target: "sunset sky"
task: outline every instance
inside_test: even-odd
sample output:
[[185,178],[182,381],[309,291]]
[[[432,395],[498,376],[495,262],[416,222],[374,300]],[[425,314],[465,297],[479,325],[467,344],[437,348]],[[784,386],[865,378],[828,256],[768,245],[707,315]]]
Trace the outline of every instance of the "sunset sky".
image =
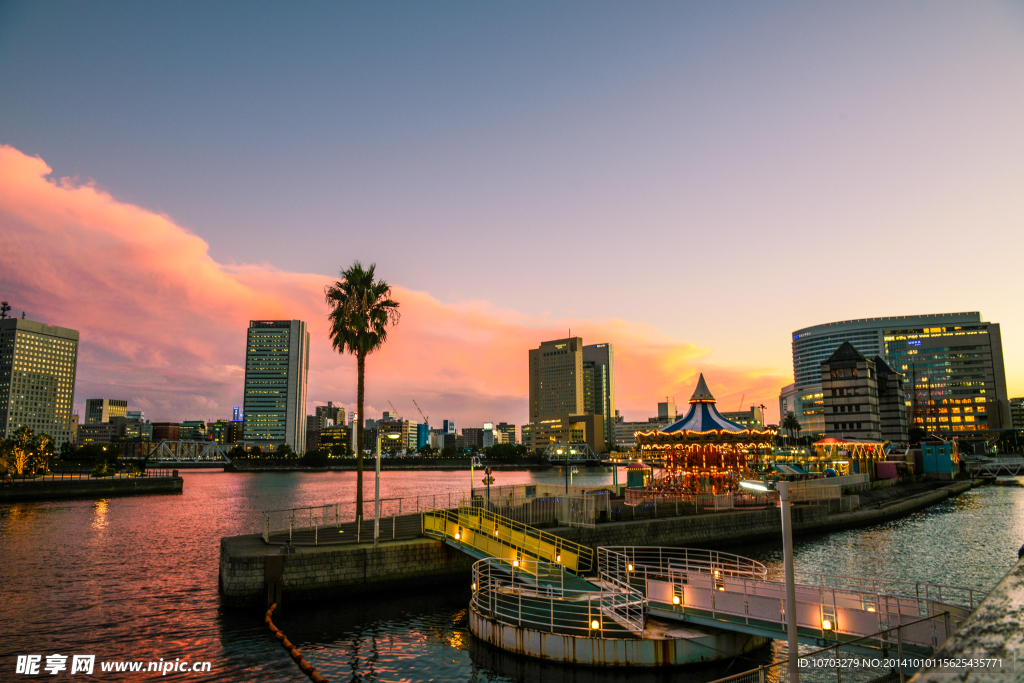
[[414,397],[435,424],[527,419],[527,349],[569,333],[615,345],[619,410],[630,420],[645,420],[668,395],[684,403],[701,371],[726,410],[764,403],[771,421],[778,420],[778,390],[792,380],[790,332],[809,325],[853,318],[976,310],[1001,325],[1010,396],[1024,395],[1024,320],[1020,274],[1024,245],[1024,4],[1017,2],[786,3],[406,2],[214,3],[0,2],[0,295],[27,318],[81,330],[76,408],[92,397],[123,398],[155,420],[223,418],[242,401],[245,329],[250,319],[303,319],[312,331],[310,405],[355,402],[354,361],[330,350],[322,288],[358,258],[394,285],[403,316],[386,348],[368,361],[367,416],[376,417],[392,401],[405,418],[418,420]]

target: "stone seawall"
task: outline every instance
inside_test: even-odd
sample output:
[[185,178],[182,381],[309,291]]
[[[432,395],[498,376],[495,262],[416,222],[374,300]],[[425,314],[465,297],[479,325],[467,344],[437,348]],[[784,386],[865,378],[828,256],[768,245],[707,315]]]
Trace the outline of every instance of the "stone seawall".
[[[369,544],[337,546],[299,547],[283,558],[282,594],[286,603],[354,593],[371,586],[376,590],[389,584],[412,586],[446,579],[468,582],[473,558],[437,540],[422,538],[406,541],[385,542],[375,548]],[[777,508],[608,523],[591,528],[555,528],[549,532],[592,548],[600,546],[686,546],[719,547],[748,542],[780,540],[781,517]],[[265,545],[259,535],[227,537],[221,540],[219,583],[224,602],[229,605],[262,604],[266,595],[267,555],[281,555],[283,547]],[[969,489],[972,484],[965,482],[925,492],[881,508],[829,514],[827,506],[798,506],[793,509],[794,533],[801,535],[867,526],[897,518],[939,502]]]
[[180,494],[183,489],[183,478],[171,477],[102,479],[104,478],[59,481],[32,481],[15,484],[0,485],[0,503],[81,498],[104,498],[114,496],[153,494]]

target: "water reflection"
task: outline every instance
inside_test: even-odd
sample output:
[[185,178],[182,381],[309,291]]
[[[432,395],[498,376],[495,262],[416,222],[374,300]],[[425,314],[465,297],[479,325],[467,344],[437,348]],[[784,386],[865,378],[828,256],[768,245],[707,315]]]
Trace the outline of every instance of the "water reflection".
[[[25,653],[95,654],[98,661],[123,659],[211,661],[218,681],[308,681],[263,623],[263,610],[222,610],[217,590],[219,538],[259,530],[260,511],[351,499],[355,474],[184,472],[185,484],[182,495],[0,505],[0,580],[5,596],[0,613],[0,662]],[[722,674],[716,667],[683,672],[618,672],[538,663],[480,647],[467,631],[466,612],[470,596],[467,578],[417,591],[394,589],[375,595],[309,606],[287,605],[277,622],[325,677],[333,681],[454,681],[501,682],[534,680],[576,683],[661,680],[707,681]],[[797,569],[990,588],[1011,566],[1024,535],[1024,488],[984,487],[888,525],[796,540]],[[469,472],[385,472],[381,490],[387,497],[464,490]],[[780,567],[781,541],[730,549]],[[559,482],[559,472],[498,472],[499,483]],[[607,483],[610,471],[585,472],[589,483]],[[727,673],[749,669],[750,661],[736,660]],[[196,680],[185,674],[168,673],[166,680]],[[367,477],[367,493],[372,495],[372,477]]]

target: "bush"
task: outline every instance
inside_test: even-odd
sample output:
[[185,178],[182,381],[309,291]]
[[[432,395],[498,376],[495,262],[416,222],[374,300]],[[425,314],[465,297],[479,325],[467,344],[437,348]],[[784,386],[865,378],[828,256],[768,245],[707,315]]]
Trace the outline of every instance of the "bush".
[[314,451],[308,451],[302,456],[301,461],[303,465],[310,467],[326,467],[328,463],[328,456],[325,452],[318,450]]

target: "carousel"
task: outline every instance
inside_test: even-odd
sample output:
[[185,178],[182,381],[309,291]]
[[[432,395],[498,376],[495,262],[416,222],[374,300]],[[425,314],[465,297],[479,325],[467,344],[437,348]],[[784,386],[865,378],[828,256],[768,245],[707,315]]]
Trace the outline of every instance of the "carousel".
[[644,461],[662,460],[665,466],[645,488],[648,495],[670,497],[697,494],[723,494],[737,491],[741,480],[749,476],[748,459],[757,456],[758,451],[770,448],[776,435],[776,429],[756,430],[748,429],[723,417],[716,407],[716,401],[701,374],[696,388],[689,402],[690,408],[686,415],[663,430],[636,433],[637,443]]

